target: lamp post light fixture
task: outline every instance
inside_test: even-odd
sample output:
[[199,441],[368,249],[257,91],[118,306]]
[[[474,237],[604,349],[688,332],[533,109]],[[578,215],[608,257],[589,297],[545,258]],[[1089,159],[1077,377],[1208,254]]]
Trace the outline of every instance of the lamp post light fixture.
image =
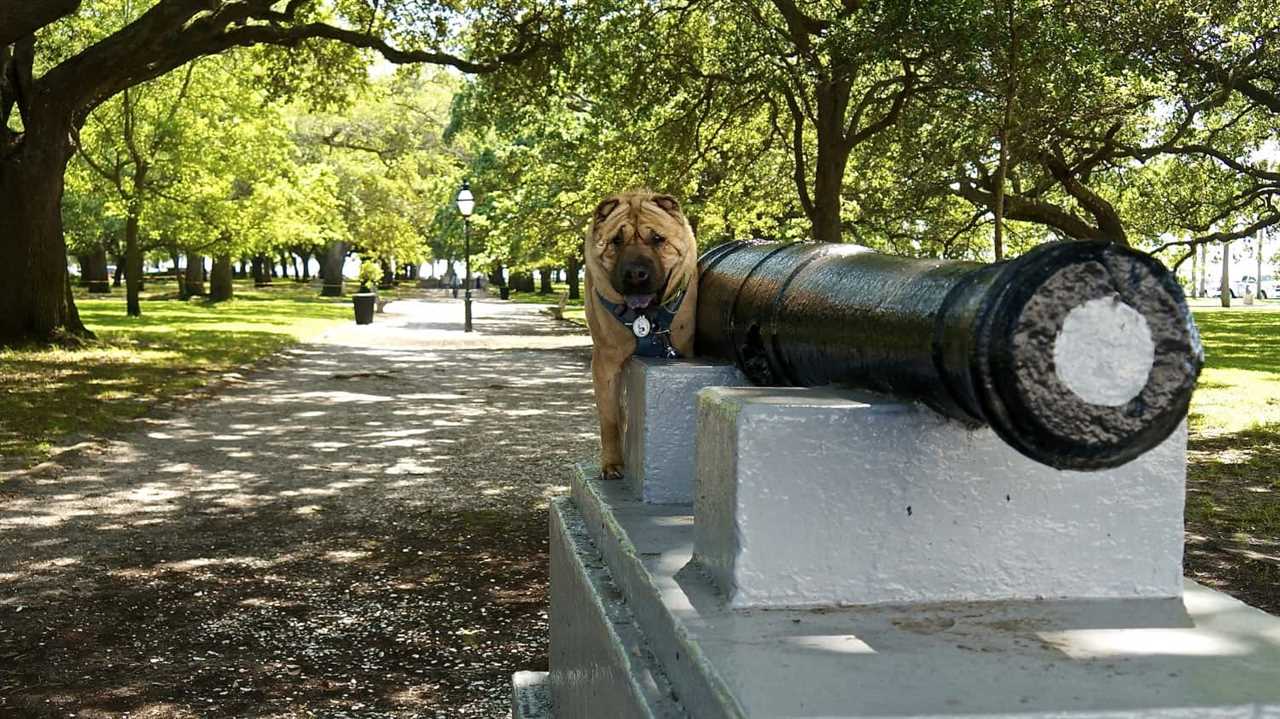
[[466,282],[465,286],[464,303],[465,311],[464,332],[472,332],[472,310],[471,306],[472,294],[472,278],[470,260],[469,233],[469,219],[474,209],[474,197],[469,187],[469,182],[464,180],[461,188],[456,198],[456,203],[464,222],[464,239],[465,273]]

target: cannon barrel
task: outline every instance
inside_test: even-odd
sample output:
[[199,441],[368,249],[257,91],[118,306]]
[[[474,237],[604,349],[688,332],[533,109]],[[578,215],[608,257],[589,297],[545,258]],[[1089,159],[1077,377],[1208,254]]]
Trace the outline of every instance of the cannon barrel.
[[990,425],[1005,442],[1032,459],[1060,469],[1101,469],[1122,465],[1163,442],[1183,421],[1204,356],[1199,337],[1179,284],[1161,264],[1144,254],[1102,240],[1048,243],[1012,260],[992,264],[890,256],[858,246],[732,242],[713,248],[700,258],[696,337],[697,355],[732,361],[757,385],[788,386],[846,385],[922,402],[944,415],[975,425]]

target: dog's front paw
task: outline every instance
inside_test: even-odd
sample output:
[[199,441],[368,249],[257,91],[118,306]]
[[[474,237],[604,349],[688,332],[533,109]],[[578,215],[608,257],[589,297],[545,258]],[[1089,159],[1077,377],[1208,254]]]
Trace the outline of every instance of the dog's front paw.
[[623,464],[604,464],[601,473],[601,478],[604,480],[621,480],[623,477]]

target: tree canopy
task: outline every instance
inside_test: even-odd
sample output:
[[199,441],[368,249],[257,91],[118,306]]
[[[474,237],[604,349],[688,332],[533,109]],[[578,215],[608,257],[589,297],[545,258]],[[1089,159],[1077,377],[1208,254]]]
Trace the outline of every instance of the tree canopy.
[[[1280,8],[1264,0],[1107,3],[1016,0],[922,4],[903,0],[717,0],[556,4],[529,0],[476,0],[444,5],[413,0],[91,0],[32,3],[0,0],[0,251],[26,258],[31,278],[0,290],[6,338],[74,326],[72,300],[50,294],[65,282],[65,250],[113,242],[151,252],[239,255],[321,251],[336,259],[353,250],[389,268],[460,256],[461,229],[450,199],[467,177],[479,198],[473,236],[479,265],[516,272],[567,266],[575,275],[584,218],[601,197],[627,187],[645,186],[679,195],[703,244],[741,237],[854,241],[895,252],[995,260],[1049,239],[1104,238],[1154,251],[1176,266],[1198,246],[1254,237],[1280,224]],[[386,72],[387,67],[417,63],[447,68],[431,72]]]

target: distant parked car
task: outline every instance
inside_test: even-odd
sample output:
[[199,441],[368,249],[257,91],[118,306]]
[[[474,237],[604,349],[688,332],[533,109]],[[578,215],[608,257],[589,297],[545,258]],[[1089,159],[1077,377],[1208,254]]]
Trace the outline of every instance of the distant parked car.
[[[1280,281],[1272,275],[1263,275],[1261,289],[1255,293],[1260,299],[1267,299],[1280,297]],[[1230,283],[1229,288],[1230,296],[1234,298],[1243,297],[1247,290],[1258,290],[1254,276],[1246,275],[1241,278]],[[1216,284],[1208,289],[1208,296],[1215,298],[1220,296],[1220,288]]]

